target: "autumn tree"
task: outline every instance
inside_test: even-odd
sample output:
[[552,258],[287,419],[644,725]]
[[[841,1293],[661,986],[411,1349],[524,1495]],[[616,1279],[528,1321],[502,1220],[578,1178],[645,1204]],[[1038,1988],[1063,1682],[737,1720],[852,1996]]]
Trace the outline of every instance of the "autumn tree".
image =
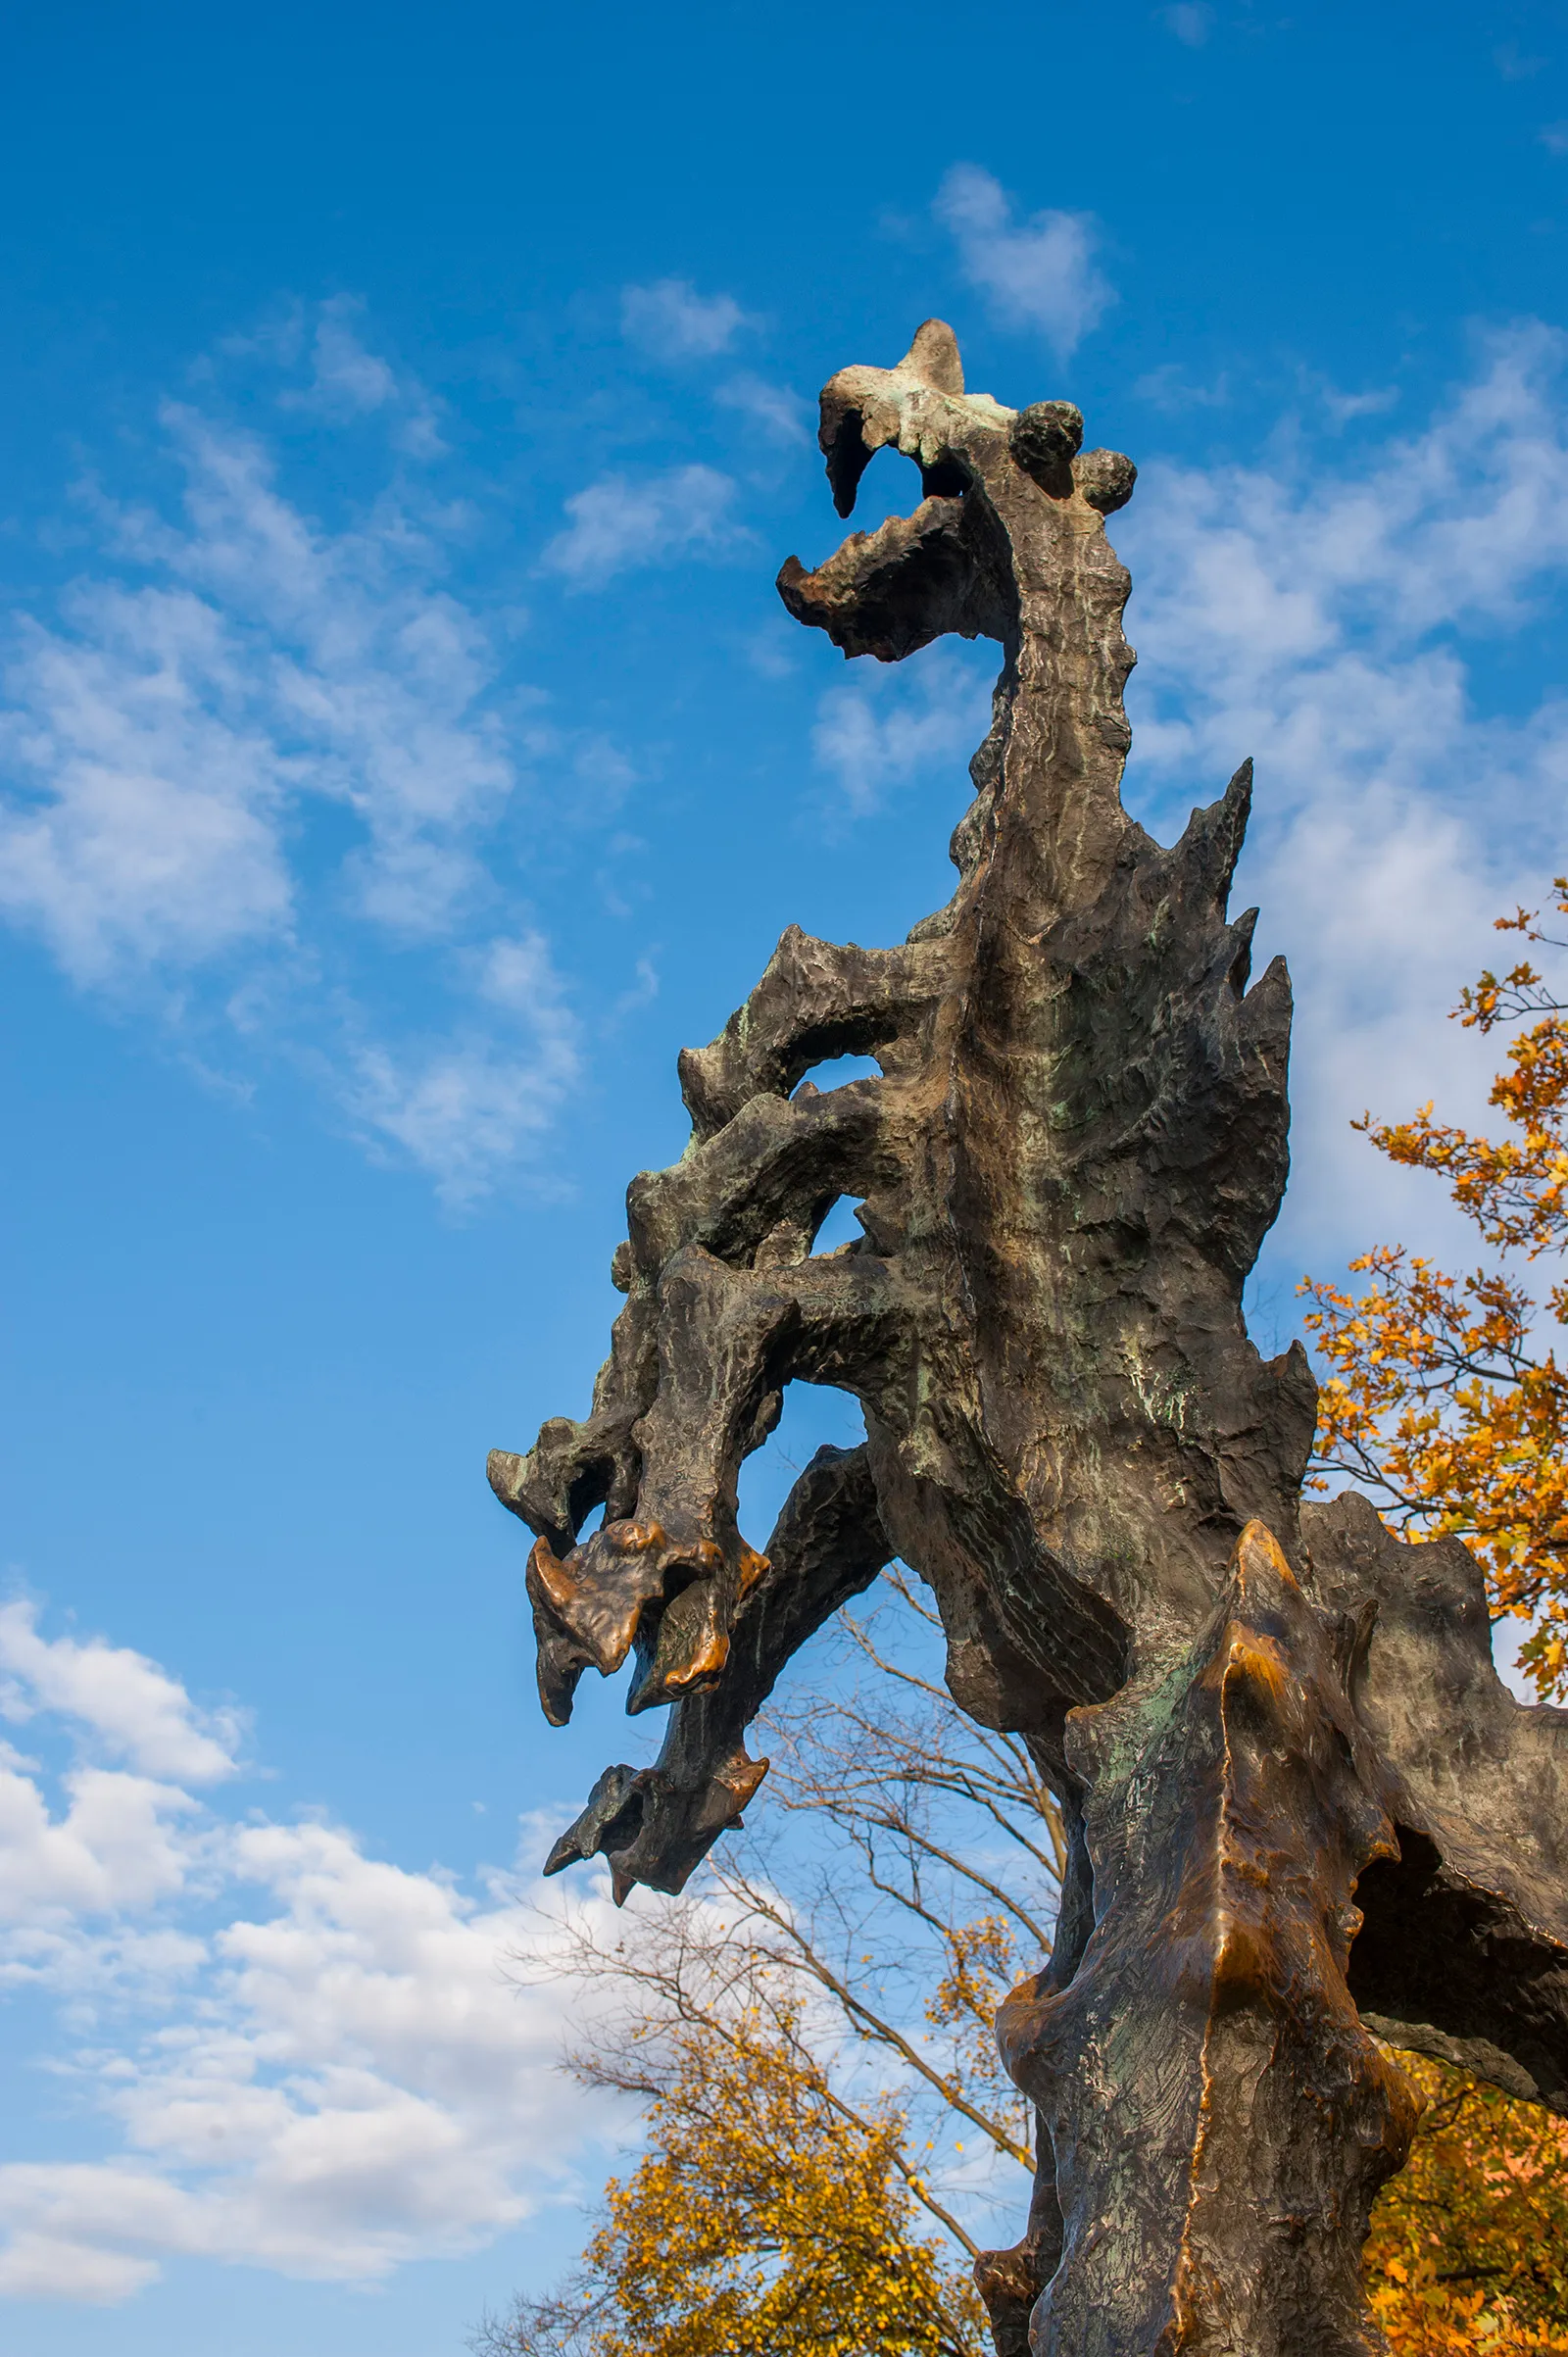
[[567,2059],[581,2083],[629,2094],[647,2106],[648,2152],[630,2176],[608,2188],[599,2226],[576,2274],[548,2300],[520,2301],[475,2339],[483,2357],[617,2357],[634,2343],[675,2357],[787,2346],[984,2355],[990,2342],[970,2271],[983,2239],[1014,2239],[1034,2171],[1032,2113],[1001,2067],[991,2025],[1001,1995],[1049,1951],[1065,1847],[1057,1808],[1023,1742],[972,1726],[934,1676],[939,1631],[928,1602],[896,1571],[867,1620],[848,1619],[819,1655],[811,1694],[772,1709],[759,1730],[771,1762],[765,1833],[723,1844],[699,1889],[670,1903],[640,1893],[635,1917],[607,1939],[592,1909],[578,1913],[564,1964],[559,1936],[524,1970],[567,1971],[595,1995],[594,2033]]
[[1568,2351],[1568,2124],[1465,2073],[1418,2055],[1400,2054],[1401,2064],[1420,2088],[1427,2105],[1406,2170],[1388,2186],[1375,2209],[1366,2255],[1372,2305],[1399,2357],[1454,2357],[1474,2351]]
[[629,2177],[607,2187],[602,2220],[572,2277],[544,2300],[519,2299],[506,2317],[488,2319],[470,2345],[488,2357],[980,2357],[984,2321],[973,2287],[921,2231],[905,2149],[906,2122],[887,2095],[854,2107],[841,2099],[787,2008],[773,2006],[765,2016],[742,2012],[665,2031],[656,2064],[644,2063],[648,2150]]
[[[1534,1283],[1533,1264],[1560,1259],[1568,1240],[1568,1009],[1532,962],[1522,959],[1500,976],[1489,970],[1462,997],[1454,1018],[1481,1033],[1521,1023],[1489,1098],[1507,1125],[1499,1140],[1438,1120],[1430,1102],[1406,1122],[1382,1123],[1368,1114],[1357,1125],[1392,1162],[1437,1173],[1495,1257],[1467,1274],[1451,1274],[1398,1245],[1370,1249],[1349,1265],[1373,1282],[1358,1296],[1307,1279],[1302,1288],[1314,1304],[1305,1317],[1331,1369],[1321,1389],[1315,1479],[1348,1476],[1370,1495],[1391,1526],[1410,1540],[1457,1534],[1473,1548],[1486,1571],[1493,1613],[1531,1624],[1518,1657],[1544,1698],[1568,1695],[1568,1372],[1555,1357],[1554,1331],[1568,1321],[1568,1279]],[[1566,948],[1523,908],[1497,926],[1554,951]],[[1568,878],[1558,878],[1555,908],[1568,916]]]

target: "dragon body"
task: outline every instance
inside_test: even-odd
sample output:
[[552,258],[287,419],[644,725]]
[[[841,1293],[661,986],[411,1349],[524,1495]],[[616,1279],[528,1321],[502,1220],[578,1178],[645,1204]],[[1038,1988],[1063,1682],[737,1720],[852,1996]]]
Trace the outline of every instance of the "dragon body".
[[[920,466],[923,501],[808,572],[792,558],[778,579],[787,608],[852,656],[897,662],[946,631],[997,640],[1004,663],[954,848],[957,890],[899,947],[863,950],[787,932],[754,993],[711,1045],[680,1058],[692,1141],[678,1165],[634,1179],[613,1277],[627,1298],[587,1418],[547,1422],[528,1455],[492,1454],[491,1484],[536,1535],[528,1570],[545,1712],[564,1721],[581,1672],[634,1662],[628,1708],[670,1707],[657,1764],[608,1770],[549,1866],[603,1852],[616,1887],[677,1890],[762,1782],[744,1733],[792,1652],[897,1555],[929,1583],[941,1607],[952,1694],[981,1723],[1024,1735],[1065,1810],[1072,1857],[1053,1957],[1003,2008],[1003,2054],[1042,2115],[1042,2170],[1025,2236],[979,2270],[1004,2357],[1032,2340],[1038,2357],[1373,2350],[1358,2274],[1369,2202],[1406,2150],[1416,2101],[1367,2025],[1568,2109],[1568,1714],[1515,1704],[1493,1673],[1481,1575],[1460,1546],[1402,1547],[1357,1498],[1302,1510],[1316,1392],[1300,1346],[1265,1362],[1246,1334],[1241,1292],[1287,1181],[1289,980],[1282,960],[1250,979],[1251,913],[1227,913],[1252,788],[1250,766],[1164,850],[1123,811],[1126,576],[1104,528],[1134,485],[1127,459],[1083,447],[1079,413],[1060,401],[1014,411],[966,390],[952,330],[929,321],[896,368],[849,368],[823,388],[821,441],[841,515],[871,454],[893,445]],[[838,1385],[863,1404],[865,1444],[817,1452],[760,1550],[737,1529],[738,1466],[771,1430],[791,1380]],[[875,1058],[880,1074],[818,1092],[805,1075],[846,1054]],[[812,1250],[827,1212],[851,1197],[863,1235],[834,1252]]]

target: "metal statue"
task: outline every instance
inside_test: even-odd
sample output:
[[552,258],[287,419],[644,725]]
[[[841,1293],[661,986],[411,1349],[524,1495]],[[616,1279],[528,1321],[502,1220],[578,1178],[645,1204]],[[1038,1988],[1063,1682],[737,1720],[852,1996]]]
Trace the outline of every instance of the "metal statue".
[[[1251,794],[1250,766],[1164,850],[1122,810],[1127,576],[1104,533],[1136,474],[1121,455],[1083,448],[1079,412],[1056,400],[1015,412],[966,389],[952,330],[929,320],[895,368],[847,368],[823,389],[820,438],[841,516],[871,454],[892,445],[920,466],[921,505],[778,582],[786,606],[850,655],[895,663],[948,631],[998,640],[1004,658],[969,808],[954,834],[955,897],[897,947],[865,951],[787,932],[754,993],[710,1046],[680,1057],[693,1141],[678,1165],[634,1179],[612,1275],[627,1298],[587,1419],[547,1421],[529,1454],[491,1456],[495,1492],[537,1535],[528,1569],[545,1713],[563,1723],[581,1673],[634,1663],[628,1709],[670,1708],[657,1764],[608,1769],[548,1869],[603,1852],[616,1886],[677,1891],[763,1780],[745,1730],[796,1647],[897,1555],[936,1593],[955,1698],[983,1725],[1024,1735],[1072,1830],[1054,1952],[1001,2010],[1003,2054],[1040,2114],[1040,2174],[1025,2236],[979,2267],[1002,2357],[1151,2357],[1178,2351],[1329,2357],[1382,2347],[1361,2294],[1360,2254],[1373,2196],[1403,2159],[1419,2106],[1384,2037],[1568,2111],[1568,1713],[1515,1702],[1494,1673],[1482,1575],[1461,1544],[1401,1545],[1356,1496],[1302,1508],[1316,1390],[1300,1345],[1266,1362],[1246,1335],[1241,1293],[1287,1180],[1289,980],[1282,960],[1250,980],[1253,915],[1226,913]],[[864,1446],[817,1452],[760,1552],[737,1529],[737,1468],[773,1427],[792,1379],[841,1386],[864,1406]],[[804,1075],[845,1053],[876,1058],[882,1075],[818,1092]],[[860,1240],[818,1254],[812,1242],[840,1198],[859,1200]]]

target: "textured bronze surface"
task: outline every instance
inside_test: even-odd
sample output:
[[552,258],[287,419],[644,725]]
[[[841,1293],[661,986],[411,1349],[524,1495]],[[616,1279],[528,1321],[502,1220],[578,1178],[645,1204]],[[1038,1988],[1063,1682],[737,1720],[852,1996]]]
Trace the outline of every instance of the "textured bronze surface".
[[[1013,411],[966,391],[952,331],[928,321],[896,368],[848,368],[823,389],[821,440],[840,515],[874,450],[892,444],[921,467],[920,507],[778,580],[787,608],[846,652],[896,662],[947,631],[997,639],[1004,655],[971,806],[954,833],[955,898],[894,949],[840,947],[789,930],[745,1007],[680,1066],[693,1142],[679,1165],[634,1179],[612,1275],[627,1299],[586,1421],[550,1420],[528,1455],[492,1454],[495,1492],[538,1536],[528,1572],[545,1712],[561,1724],[582,1671],[635,1660],[628,1708],[671,1707],[657,1764],[608,1770],[547,1869],[603,1852],[621,1897],[638,1882],[676,1891],[762,1781],[744,1732],[793,1651],[896,1553],[937,1594],[954,1696],[982,1723],[1026,1736],[1072,1827],[1072,1862],[1050,1968],[1010,1998],[1001,2029],[1009,2067],[1041,2110],[1041,2174],[1025,2238],[979,2267],[1003,2357],[1032,2339],[1039,2357],[1374,2350],[1358,2278],[1369,2202],[1407,2145],[1414,2100],[1366,2025],[1568,2110],[1568,1713],[1517,1704],[1494,1676],[1481,1576],[1461,1546],[1404,1547],[1354,1498],[1301,1511],[1316,1395],[1300,1346],[1265,1362],[1246,1336],[1240,1295],[1287,1178],[1289,981],[1282,961],[1250,982],[1251,913],[1226,913],[1250,800],[1250,766],[1165,851],[1122,810],[1125,574],[1104,535],[1136,473],[1118,453],[1081,450],[1082,419],[1065,401]],[[864,1404],[866,1444],[812,1460],[760,1555],[737,1531],[736,1475],[797,1378],[842,1386]],[[814,1237],[840,1197],[860,1198],[861,1240],[818,1255]],[[817,1093],[807,1072],[846,1053],[875,1057],[882,1075]]]

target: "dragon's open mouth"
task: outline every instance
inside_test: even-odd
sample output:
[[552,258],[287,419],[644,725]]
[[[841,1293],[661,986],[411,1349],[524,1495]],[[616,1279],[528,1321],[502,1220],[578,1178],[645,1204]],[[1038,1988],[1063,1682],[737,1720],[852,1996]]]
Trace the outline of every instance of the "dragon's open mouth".
[[[941,322],[927,321],[895,370],[856,368],[842,371],[822,390],[819,440],[836,510],[845,518],[853,513],[860,480],[876,452],[892,446],[911,459],[920,471],[922,499],[911,516],[891,517],[872,533],[853,533],[827,562],[810,572],[793,556],[777,576],[780,595],[795,617],[825,629],[848,657],[868,654],[895,663],[945,632],[999,635],[991,615],[972,613],[977,576],[976,556],[965,528],[965,498],[975,478],[968,463],[949,445],[947,410],[964,401],[961,365],[952,333]],[[1009,414],[988,403],[1004,420]]]
[[960,496],[927,496],[909,517],[892,516],[872,534],[853,534],[823,565],[808,573],[796,557],[787,560],[776,580],[780,596],[795,618],[824,628],[848,658],[869,653],[884,663],[897,662],[948,631],[969,636],[1002,634],[971,614],[977,568],[964,527],[964,504]]
[[1072,404],[1049,400],[1015,413],[985,395],[966,394],[956,339],[943,321],[929,320],[919,329],[906,356],[892,369],[856,367],[841,371],[822,389],[819,439],[837,513],[850,516],[864,470],[879,449],[895,447],[920,469],[922,501],[910,516],[891,517],[871,534],[853,533],[825,563],[810,572],[792,557],[778,575],[779,593],[795,618],[824,628],[845,654],[895,663],[947,632],[1011,643],[1017,627],[1015,575],[985,482],[999,461],[1054,501],[1081,498],[1104,514],[1122,505],[1132,489],[1132,464],[1109,451],[1081,452],[1083,420]]
[[[831,426],[824,418],[822,442],[826,453],[826,469],[838,516],[846,518],[853,513],[860,479],[883,440],[866,438],[865,418],[859,409],[848,408]],[[923,498],[960,498],[969,486],[969,471],[953,456],[938,457],[926,465],[916,456],[915,463],[920,468]]]

